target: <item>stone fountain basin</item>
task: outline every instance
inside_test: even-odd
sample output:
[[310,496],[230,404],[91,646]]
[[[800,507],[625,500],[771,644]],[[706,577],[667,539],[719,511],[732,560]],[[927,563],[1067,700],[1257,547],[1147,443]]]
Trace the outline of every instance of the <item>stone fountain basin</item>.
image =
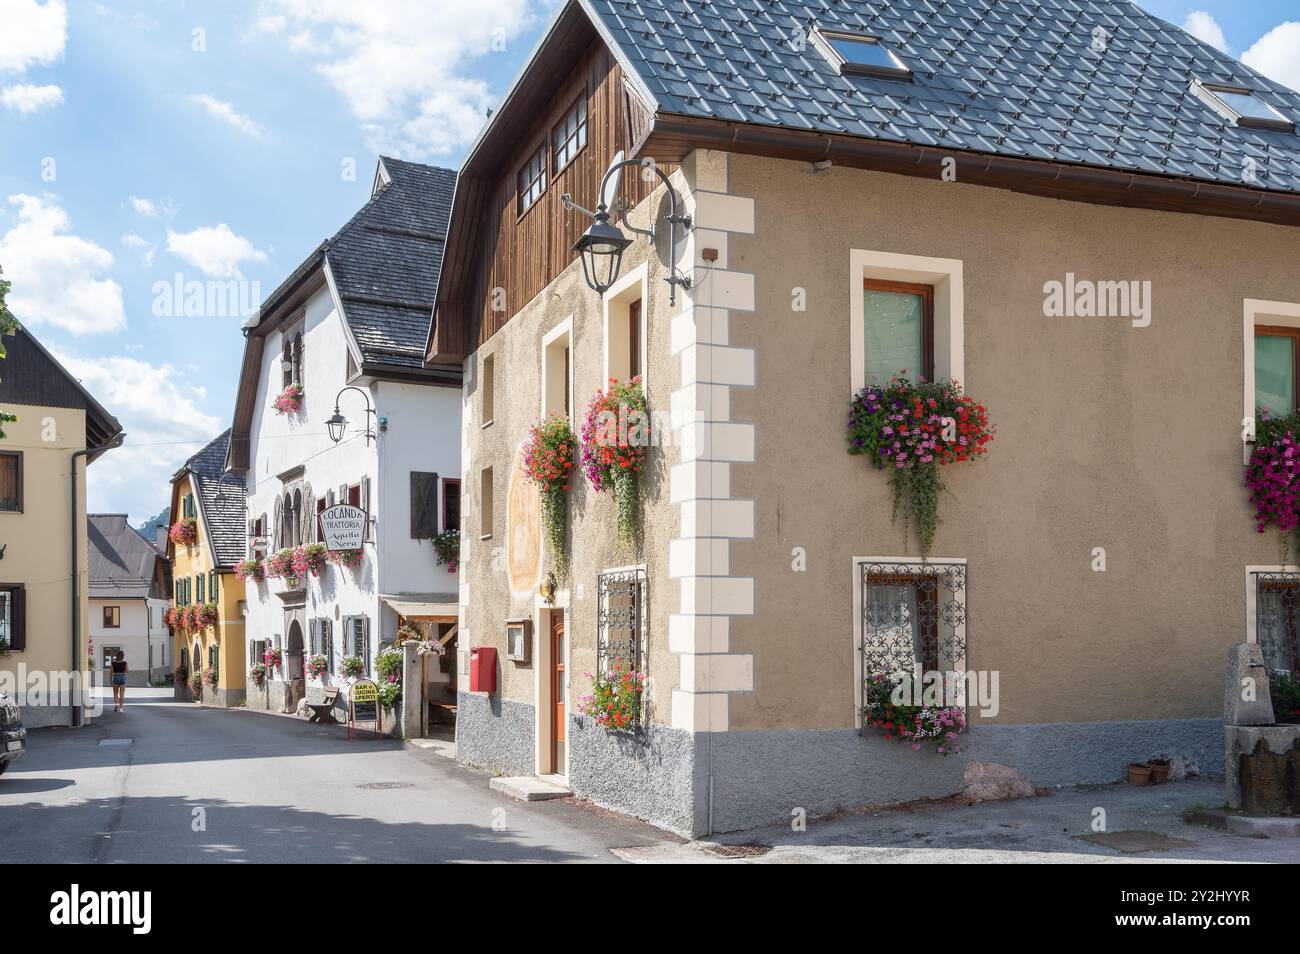
[[[1291,789],[1300,784],[1296,773],[1300,770],[1300,724],[1272,724],[1251,726],[1225,725],[1225,786],[1229,806],[1234,809],[1250,808],[1243,798],[1241,771],[1243,755],[1257,759],[1265,752],[1279,758],[1290,758],[1293,768],[1279,777],[1278,784],[1289,774]],[[1281,800],[1296,804],[1297,792],[1275,792],[1274,801]]]

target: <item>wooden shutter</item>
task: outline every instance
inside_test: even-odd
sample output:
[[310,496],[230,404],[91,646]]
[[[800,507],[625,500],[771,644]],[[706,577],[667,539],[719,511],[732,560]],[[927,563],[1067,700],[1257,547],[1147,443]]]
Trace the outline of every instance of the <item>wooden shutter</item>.
[[430,539],[437,534],[437,499],[438,477],[436,473],[412,471],[409,476],[410,480],[410,536],[414,539]]
[[328,619],[321,620],[323,629],[322,634],[323,639],[328,671],[332,673],[334,669],[334,653],[332,635],[332,621]]
[[301,542],[305,545],[313,542],[318,539],[316,528],[317,524],[315,500],[310,483],[306,483],[302,491],[302,502],[300,511],[298,515],[301,523]]
[[218,586],[219,575],[216,570],[211,570],[209,576],[209,601],[214,603],[218,601],[218,596],[219,584]]
[[204,573],[198,573],[196,577],[197,603],[202,604],[206,602],[206,581]]
[[361,508],[366,512],[366,520],[364,530],[363,540],[368,541],[372,540],[371,525],[371,482],[369,476],[362,477],[361,488]]
[[22,586],[17,586],[9,590],[11,624],[10,629],[10,649],[14,651],[21,651],[26,649],[25,590]]
[[271,539],[271,549],[276,550],[281,549],[280,544],[282,517],[282,502],[281,497],[277,495],[274,506],[274,521],[270,535]]

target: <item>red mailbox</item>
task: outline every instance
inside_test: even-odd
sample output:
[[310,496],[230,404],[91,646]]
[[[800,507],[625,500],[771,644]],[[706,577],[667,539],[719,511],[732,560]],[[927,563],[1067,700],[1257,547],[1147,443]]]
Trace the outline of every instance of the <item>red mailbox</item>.
[[497,649],[490,647],[472,647],[470,653],[469,661],[470,669],[470,691],[475,692],[483,692],[492,693],[496,692],[496,675]]

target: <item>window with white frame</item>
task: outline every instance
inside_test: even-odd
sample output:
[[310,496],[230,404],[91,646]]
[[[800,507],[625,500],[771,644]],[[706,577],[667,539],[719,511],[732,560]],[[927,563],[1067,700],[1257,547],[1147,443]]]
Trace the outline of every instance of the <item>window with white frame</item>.
[[882,558],[858,558],[854,562],[855,631],[859,701],[863,698],[864,682],[877,674],[888,677],[896,673],[965,673],[967,650],[967,567],[964,560],[934,560],[918,561]]
[[856,249],[850,251],[850,341],[852,390],[854,394],[869,383],[883,384],[900,371],[915,379],[965,381],[964,356],[964,304],[963,265],[962,261]]
[[617,379],[622,381],[645,375],[646,337],[645,299],[647,279],[647,267],[642,265],[616,283],[604,296],[605,352],[605,372],[602,380]]
[[542,378],[543,388],[542,416],[548,416],[558,413],[572,416],[572,318],[561,323],[544,337],[542,358],[543,370]]

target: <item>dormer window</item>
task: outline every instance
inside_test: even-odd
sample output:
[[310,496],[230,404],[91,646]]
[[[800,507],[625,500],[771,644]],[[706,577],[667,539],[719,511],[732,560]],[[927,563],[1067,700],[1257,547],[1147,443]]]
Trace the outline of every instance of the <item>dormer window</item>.
[[841,75],[865,75],[910,81],[913,73],[899,56],[888,47],[880,37],[819,28],[813,28],[811,35],[813,42]]
[[1250,89],[1232,85],[1204,83],[1194,79],[1191,89],[1195,95],[1226,119],[1241,127],[1268,129],[1295,132],[1294,122],[1288,119],[1272,106],[1261,99]]

